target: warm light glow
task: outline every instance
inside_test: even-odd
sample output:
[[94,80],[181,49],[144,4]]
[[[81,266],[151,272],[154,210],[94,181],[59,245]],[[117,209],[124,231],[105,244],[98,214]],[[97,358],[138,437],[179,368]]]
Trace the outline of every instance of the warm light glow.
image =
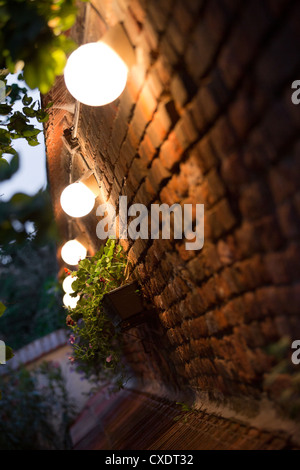
[[124,89],[127,81],[128,67],[118,54],[110,47],[102,41],[98,42],[90,43],[81,46],[72,53],[67,62],[64,72],[64,77],[66,86],[73,97],[82,103],[91,106],[101,106],[109,103],[117,99]]
[[60,200],[62,208],[67,215],[74,217],[81,217],[86,215],[93,209],[95,202],[95,195],[84,183],[80,182],[76,182],[66,187],[62,192]]
[[70,275],[64,279],[62,286],[65,293],[69,294],[74,293],[74,291],[72,287],[72,283],[77,279],[77,277],[73,277]]
[[71,297],[70,295],[66,293],[63,298],[63,302],[65,306],[71,308],[71,309],[75,308],[80,298],[80,296],[75,297]]
[[62,259],[68,264],[71,265],[77,265],[80,260],[85,258],[87,253],[86,249],[81,243],[76,240],[70,240],[62,247],[61,254]]

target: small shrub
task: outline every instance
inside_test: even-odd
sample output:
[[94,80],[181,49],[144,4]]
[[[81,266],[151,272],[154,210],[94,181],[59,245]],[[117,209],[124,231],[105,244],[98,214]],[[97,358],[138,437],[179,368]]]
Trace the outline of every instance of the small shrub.
[[115,326],[102,307],[102,299],[105,294],[121,285],[125,281],[127,260],[121,246],[116,244],[115,240],[109,239],[105,245],[92,257],[80,261],[78,270],[69,274],[75,278],[71,288],[74,290],[73,297],[81,296],[75,308],[68,309],[67,324],[71,329],[70,341],[73,347],[73,354],[69,359],[76,364],[77,371],[82,371],[89,380],[97,381],[111,377],[117,377],[118,384],[122,385],[124,368],[121,362],[121,338],[120,329]]
[[2,398],[0,402],[0,450],[38,450],[45,449],[56,450],[71,449],[71,444],[68,431],[76,410],[69,398],[60,366],[53,363],[45,362],[33,371],[29,371],[23,367],[16,371],[8,369],[8,374],[0,377],[0,388],[2,392]]

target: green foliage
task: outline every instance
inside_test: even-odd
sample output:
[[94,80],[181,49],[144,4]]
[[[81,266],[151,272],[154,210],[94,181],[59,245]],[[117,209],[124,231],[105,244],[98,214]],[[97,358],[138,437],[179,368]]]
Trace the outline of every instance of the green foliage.
[[[42,130],[35,127],[38,123],[44,123],[48,121],[49,117],[47,110],[42,110],[39,101],[33,101],[32,97],[28,96],[27,88],[14,84],[11,86],[7,86],[7,72],[0,74],[0,78],[6,86],[6,103],[0,103],[0,182],[12,177],[19,167],[19,160],[18,155],[13,146],[14,140],[21,138],[25,139],[30,146],[35,146],[39,145],[38,136]],[[16,101],[22,101],[22,110],[15,110],[13,107]],[[13,156],[9,164],[4,157],[8,154]]]
[[[76,44],[64,34],[75,22],[77,11],[76,0],[0,0],[0,80],[6,84],[7,99],[5,103],[0,103],[0,181],[10,178],[18,168],[18,156],[12,144],[14,139],[25,138],[30,146],[35,146],[39,143],[37,138],[40,131],[30,119],[35,118],[40,123],[45,123],[49,118],[47,111],[42,109],[37,101],[33,102],[32,98],[28,96],[26,87],[21,87],[15,83],[8,87],[6,78],[9,73],[14,73],[23,70],[19,76],[19,80],[25,80],[26,84],[32,89],[38,88],[42,94],[47,93],[54,83],[56,77],[62,74],[66,63],[67,55],[75,49]],[[23,110],[13,111],[13,104],[22,98]],[[14,159],[9,163],[2,157],[6,154],[14,155]]]
[[[66,60],[66,55],[74,49],[75,45],[64,33],[73,25],[76,17],[76,0],[0,0],[0,76],[1,86],[5,85],[6,97],[5,102],[0,102],[0,182],[10,179],[19,168],[19,157],[13,145],[15,139],[24,138],[30,146],[38,145],[38,136],[41,130],[37,128],[37,123],[46,123],[49,117],[46,109],[41,109],[39,102],[28,96],[27,87],[15,83],[7,86],[7,74],[23,70],[17,80],[24,81],[31,88],[38,88],[43,93],[47,93],[54,83],[56,76],[62,74]],[[61,303],[61,292],[55,280],[56,268],[55,260],[56,256],[53,241],[57,234],[53,219],[50,197],[47,191],[40,191],[36,196],[30,197],[24,194],[17,194],[7,202],[0,201],[0,297],[6,302],[7,308],[5,317],[1,321],[1,328],[6,340],[11,337],[14,348],[20,347],[34,339],[62,326]],[[29,247],[28,222],[33,223],[35,228],[34,239]],[[22,101],[22,108],[16,111],[13,104]],[[7,359],[12,353],[11,349],[7,348]],[[8,154],[12,157],[9,161],[5,160]],[[0,303],[0,311],[3,315],[3,307]]]
[[62,291],[56,279],[57,266],[56,261],[56,248],[54,243],[38,246],[31,239],[22,244],[11,244],[0,257],[0,298],[7,307],[5,313],[0,320],[0,338],[15,349],[19,349],[30,342],[55,330],[65,326],[65,316],[61,305]]
[[67,323],[72,330],[71,341],[73,345],[73,358],[77,365],[77,369],[84,372],[87,378],[94,377],[98,378],[121,373],[120,356],[120,331],[114,325],[103,310],[101,303],[104,295],[124,282],[126,267],[126,257],[120,245],[116,245],[115,240],[109,239],[106,244],[91,258],[80,261],[78,270],[69,275],[78,278],[71,284],[74,291],[73,297],[80,295],[80,299],[74,309],[69,309],[69,314],[67,318]]
[[[39,337],[47,334],[64,325],[63,314],[61,307],[61,290],[56,280],[57,267],[56,262],[56,249],[53,242],[57,237],[57,231],[54,221],[50,196],[47,190],[40,191],[33,197],[19,193],[14,195],[10,200],[5,202],[0,200],[0,230],[1,234],[0,249],[0,298],[5,304],[7,308],[5,316],[1,319],[0,328],[1,338],[10,344],[16,349]],[[9,165],[4,159],[0,157],[0,181],[7,179],[18,169],[18,155],[15,154]],[[13,99],[20,100],[20,93],[23,94],[23,103],[28,107],[31,103],[31,99],[18,88],[12,88]],[[11,143],[5,129],[0,129],[0,156],[2,147],[1,136]],[[35,232],[28,236],[28,223],[33,224]],[[28,139],[33,139],[37,133],[27,129]],[[11,350],[7,348],[7,359],[11,354]],[[3,309],[2,304],[0,304],[0,313]]]
[[19,66],[24,65],[24,77],[29,88],[39,88],[42,93],[47,93],[53,84],[56,76],[62,74],[66,61],[66,54],[73,50],[76,45],[64,34],[75,22],[77,12],[75,0],[37,0],[33,1],[23,0],[0,0],[0,68],[6,68],[13,74]]
[[50,193],[46,190],[40,191],[32,197],[22,193],[17,193],[8,201],[0,201],[0,227],[1,235],[0,248],[9,250],[12,242],[23,243],[28,237],[28,223],[31,222],[34,226],[34,244],[46,244],[58,238],[57,228],[54,222]]
[[9,369],[5,376],[0,376],[0,387],[3,393],[0,403],[0,450],[9,450],[71,449],[68,431],[69,427],[75,415],[75,408],[67,393],[65,381],[60,366],[52,363],[44,363],[31,372],[24,368],[14,371]]
[[173,418],[174,421],[181,421],[185,423],[187,423],[190,417],[191,417],[191,413],[194,413],[198,411],[193,407],[192,407],[187,404],[183,402],[176,402],[176,405],[180,406],[181,410],[181,414]]
[[0,317],[3,315],[6,309],[5,305],[1,302],[0,303]]
[[10,360],[13,356],[14,358],[14,354],[12,348],[6,345],[6,361]]
[[[0,249],[0,299],[7,307],[5,314],[0,323],[0,338],[10,344],[17,349],[36,339],[64,326],[64,315],[61,306],[62,291],[56,279],[57,270],[55,241],[57,237],[57,230],[54,220],[51,201],[48,191],[41,191],[32,197],[19,193],[6,202],[0,200],[0,230],[1,234]],[[35,232],[28,235],[28,223],[33,224]],[[4,313],[2,304],[0,302],[0,312]]]
[[192,408],[187,404],[183,402],[177,402],[175,403],[181,407],[181,411],[184,412],[188,412],[192,411]]

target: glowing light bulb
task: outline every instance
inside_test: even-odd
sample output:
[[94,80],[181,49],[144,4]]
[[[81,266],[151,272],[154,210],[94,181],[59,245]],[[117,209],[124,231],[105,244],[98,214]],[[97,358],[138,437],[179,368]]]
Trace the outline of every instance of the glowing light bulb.
[[77,277],[73,277],[70,275],[64,279],[62,286],[65,293],[69,294],[74,293],[74,291],[72,287],[72,283],[77,279]]
[[80,182],[76,182],[66,187],[63,191],[60,198],[61,205],[65,213],[73,217],[81,217],[86,215],[93,209],[95,202],[95,195],[84,183]]
[[72,265],[76,265],[79,263],[80,259],[84,259],[86,256],[87,252],[86,248],[77,240],[76,239],[68,241],[62,248],[61,253],[62,260],[63,259],[67,264]]
[[71,308],[71,309],[75,308],[80,298],[80,296],[75,297],[71,297],[68,293],[66,293],[63,298],[63,302],[65,306]]
[[126,84],[128,72],[128,68],[126,64],[116,52],[108,45],[101,41],[99,42],[89,43],[81,46],[72,53],[68,59],[64,72],[64,76],[66,87],[74,98],[84,104],[92,106],[101,106],[109,103],[115,100],[123,91]]

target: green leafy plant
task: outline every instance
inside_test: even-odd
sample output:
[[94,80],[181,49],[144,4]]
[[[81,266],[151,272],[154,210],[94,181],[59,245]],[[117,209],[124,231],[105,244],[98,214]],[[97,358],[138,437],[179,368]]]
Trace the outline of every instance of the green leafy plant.
[[6,309],[5,305],[1,302],[0,303],[0,317],[3,315]]
[[62,74],[66,61],[66,54],[76,46],[64,33],[75,23],[77,9],[75,0],[37,0],[33,1],[23,0],[0,0],[0,68],[6,68],[11,74],[24,66],[24,77],[29,88],[39,88],[42,93],[47,93],[54,82],[56,76]]
[[31,372],[23,367],[15,371],[9,369],[5,375],[0,377],[0,386],[3,391],[3,397],[0,403],[0,450],[31,450],[50,449],[59,450],[71,448],[69,433],[69,427],[75,416],[76,410],[67,392],[65,381],[59,364],[45,362]]
[[[42,109],[38,99],[34,101],[32,97],[28,96],[28,91],[26,87],[21,87],[16,84],[8,86],[6,78],[8,71],[0,73],[0,80],[6,85],[6,101],[0,104],[0,181],[10,179],[19,168],[19,159],[18,154],[13,145],[15,140],[21,138],[25,139],[30,146],[35,146],[39,145],[38,137],[42,130],[37,127],[37,123],[44,123],[48,121],[49,117],[47,110],[51,103],[46,109]],[[19,110],[15,110],[14,105],[17,100],[22,104]],[[12,155],[10,162],[4,157],[9,154]]]
[[[0,73],[0,78],[5,85],[5,89],[6,97],[5,102],[0,103],[1,126],[5,126],[9,134],[2,132],[6,129],[1,129],[1,142],[3,141],[1,152],[15,154],[15,152],[9,146],[5,147],[4,145],[5,138],[13,140],[20,138],[26,139],[29,145],[34,146],[38,145],[37,136],[41,131],[40,129],[36,129],[30,120],[32,118],[36,118],[39,123],[48,122],[49,116],[46,110],[41,109],[39,101],[34,101],[32,97],[28,96],[28,89],[17,84],[7,85],[7,79],[8,71],[5,70]],[[22,111],[14,111],[13,106],[18,101],[22,103]],[[18,77],[19,80],[23,80],[23,74],[21,73]],[[51,103],[49,103],[48,108],[50,107]]]
[[[0,258],[0,298],[6,307],[5,313],[0,320],[0,338],[16,350],[37,339],[65,326],[65,319],[64,310],[61,306],[62,290],[56,278],[57,268],[55,255],[56,251],[55,243],[45,243],[38,245],[29,240],[22,243],[12,243],[5,247],[1,247]],[[1,203],[0,205],[0,216],[1,214]]]
[[78,270],[72,273],[66,270],[68,274],[75,278],[71,288],[74,290],[73,297],[81,296],[75,308],[69,310],[69,314],[67,318],[67,324],[72,330],[70,341],[73,347],[73,355],[70,360],[75,362],[79,371],[83,371],[87,378],[98,380],[112,375],[117,376],[121,385],[123,378],[123,368],[120,360],[121,348],[121,337],[119,329],[107,315],[102,306],[102,299],[105,294],[118,287],[125,281],[127,260],[121,246],[116,244],[115,240],[110,239],[93,257],[79,261]]
[[192,412],[196,412],[196,409],[183,402],[176,402],[176,405],[181,407],[181,414],[173,418],[174,421],[178,421],[181,420],[185,423],[187,423],[190,416]]
[[[42,94],[46,94],[54,84],[56,77],[62,75],[67,59],[67,55],[77,47],[76,43],[68,37],[68,31],[75,22],[77,13],[77,0],[0,0],[0,78],[1,92],[5,85],[6,95],[6,100],[0,104],[0,181],[10,178],[17,170],[19,166],[18,155],[12,144],[14,139],[25,138],[30,146],[35,146],[39,144],[37,137],[41,131],[30,119],[35,117],[39,123],[45,123],[48,119],[47,109],[42,109],[38,103],[28,96],[25,84],[32,89],[38,88]],[[24,86],[15,83],[7,86],[7,74],[21,72],[17,78],[24,81]],[[13,103],[22,101],[22,110],[13,110]],[[14,155],[9,163],[2,157],[6,154]]]

